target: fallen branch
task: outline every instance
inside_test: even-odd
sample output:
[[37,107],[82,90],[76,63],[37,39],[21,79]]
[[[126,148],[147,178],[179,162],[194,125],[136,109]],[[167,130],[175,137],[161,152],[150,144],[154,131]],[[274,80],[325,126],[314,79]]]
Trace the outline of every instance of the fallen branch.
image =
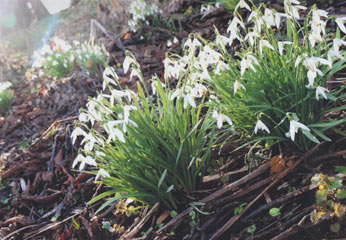
[[215,233],[210,239],[211,240],[215,240],[217,239],[227,230],[242,216],[243,216],[245,212],[247,212],[254,203],[259,199],[272,187],[276,184],[290,172],[294,169],[303,161],[308,157],[312,155],[315,151],[317,151],[319,147],[319,146],[324,143],[321,143],[308,152],[302,157],[296,161],[293,165],[286,169],[282,172],[277,174],[273,177],[273,182],[269,185],[253,200],[247,205],[241,213],[233,217]]
[[[205,198],[201,200],[201,202],[206,203],[219,197],[227,192],[228,192],[253,179],[265,172],[269,167],[269,163],[266,163],[251,173],[236,181],[213,193]],[[165,232],[170,228],[171,228],[175,229],[184,218],[193,208],[189,207],[170,221],[168,223],[158,230],[158,235],[160,235],[164,232]]]

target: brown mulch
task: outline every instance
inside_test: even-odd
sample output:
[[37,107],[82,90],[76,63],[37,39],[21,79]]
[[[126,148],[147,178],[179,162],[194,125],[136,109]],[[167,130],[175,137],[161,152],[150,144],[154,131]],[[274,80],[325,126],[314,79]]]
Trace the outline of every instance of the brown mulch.
[[[341,222],[341,231],[332,233],[329,228],[337,219],[325,221],[317,225],[312,224],[309,217],[314,201],[314,187],[310,187],[310,179],[313,174],[321,171],[330,172],[333,165],[344,165],[346,138],[337,138],[331,143],[323,143],[304,154],[285,151],[282,158],[271,158],[277,153],[246,148],[236,152],[232,152],[239,145],[233,144],[225,146],[220,153],[214,152],[216,172],[210,172],[194,201],[204,203],[197,207],[201,212],[188,205],[175,217],[171,218],[168,212],[156,205],[129,216],[116,210],[119,203],[112,204],[101,213],[94,214],[101,203],[86,204],[91,199],[104,190],[102,186],[95,185],[93,175],[72,170],[71,165],[78,152],[78,143],[73,147],[70,137],[80,108],[85,106],[88,96],[95,96],[97,90],[102,90],[102,72],[91,75],[77,70],[65,78],[54,80],[49,80],[38,78],[30,81],[24,80],[13,88],[17,97],[12,112],[0,125],[0,177],[0,239],[144,239],[147,233],[147,239],[320,239],[324,238],[345,239],[345,222]],[[131,33],[107,40],[106,45],[111,56],[110,63],[116,70],[124,87],[136,90],[136,81],[124,74],[120,66],[125,56],[123,49],[130,50],[136,57],[141,66],[145,79],[149,80],[154,72],[161,77],[164,70],[162,62],[167,51],[180,53],[180,45],[191,32],[197,32],[207,39],[214,39],[214,24],[221,33],[225,33],[231,14],[221,9],[212,11],[207,14],[195,13],[185,15],[178,11],[166,15],[174,17],[178,32],[158,27],[146,27],[136,33]],[[125,231],[113,232],[104,229],[102,221],[108,221],[119,226],[124,226]],[[183,1],[176,1],[177,9],[185,9],[198,6],[199,3],[192,1],[191,6]],[[273,218],[267,213],[271,207],[279,207],[282,214]],[[177,36],[179,43],[167,48],[167,40]],[[248,227],[256,223],[256,230],[253,235],[247,232]],[[233,212],[243,203],[247,203],[238,215]],[[150,39],[140,40],[149,30],[151,34]],[[197,214],[193,222],[190,214],[193,210]],[[278,163],[269,160],[276,159]],[[152,231],[146,231],[152,227]]]

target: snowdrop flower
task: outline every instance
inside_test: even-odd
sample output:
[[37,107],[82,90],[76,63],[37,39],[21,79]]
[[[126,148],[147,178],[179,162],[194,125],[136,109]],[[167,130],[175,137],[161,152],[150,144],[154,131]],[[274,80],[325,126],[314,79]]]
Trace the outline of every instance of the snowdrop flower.
[[108,144],[111,140],[114,141],[117,139],[118,139],[122,142],[125,143],[125,140],[123,132],[122,132],[118,129],[115,127],[118,123],[118,121],[109,121],[104,125],[105,129],[108,133],[108,137],[107,142]]
[[313,47],[315,46],[316,42],[318,42],[322,41],[322,37],[319,32],[318,34],[316,31],[312,31],[309,35],[308,38],[311,45]]
[[113,77],[113,78],[117,80],[118,78],[118,77],[113,67],[111,67],[107,66],[104,71],[103,74],[103,80],[104,78],[103,85],[103,90],[105,90],[107,84],[111,83],[116,86],[117,85],[115,81],[111,78],[107,76],[109,75]]
[[52,63],[54,67],[55,66],[59,64],[58,63],[55,59]]
[[171,101],[175,99],[175,98],[179,99],[182,95],[183,94],[183,90],[181,88],[177,88],[173,93],[170,98]]
[[126,56],[123,63],[123,69],[125,74],[126,74],[129,68],[132,63],[136,63],[135,62],[130,56]]
[[230,68],[229,65],[222,61],[218,61],[217,65],[216,66],[215,72],[213,72],[217,75],[220,75],[221,73],[221,71],[223,71],[227,69],[228,70]]
[[137,107],[132,105],[127,105],[123,107],[124,113],[124,120],[127,124],[128,123],[130,114],[131,109],[132,110],[137,110]]
[[191,93],[187,93],[189,94],[183,94],[184,102],[184,109],[186,108],[188,104],[192,107],[195,108],[196,108],[196,104],[195,103],[194,98]]
[[173,40],[174,45],[175,44],[179,42],[180,41],[176,38],[178,37],[174,37]]
[[78,127],[74,129],[71,135],[72,140],[72,144],[74,144],[78,136],[83,135],[85,138],[87,135],[87,134],[84,130],[79,127]]
[[100,168],[95,178],[95,183],[100,176],[104,178],[109,177],[110,177],[110,175],[107,171],[102,168]]
[[281,21],[281,17],[291,18],[290,17],[290,16],[286,14],[277,12],[274,14],[275,20],[275,24],[276,28],[279,28],[280,26]]
[[294,141],[295,137],[295,134],[298,133],[299,128],[303,130],[311,132],[310,131],[310,129],[308,127],[301,123],[297,121],[293,120],[291,120],[290,123],[290,127],[289,131],[290,135],[292,141]]
[[229,41],[230,40],[226,37],[220,34],[219,33],[216,28],[216,36],[215,43],[220,46],[221,46],[223,52],[226,53],[226,48],[225,48],[227,45]]
[[9,82],[1,82],[0,80],[0,93],[12,86],[13,85]]
[[237,39],[239,41],[243,41],[241,37],[240,38],[238,34],[239,32],[238,25],[242,26],[245,30],[245,26],[242,21],[238,20],[240,19],[236,17],[235,16],[227,29],[227,33],[230,33],[229,40],[229,44],[231,45],[234,39]]
[[253,61],[257,66],[258,64],[258,62],[256,58],[249,54],[245,56],[247,57],[245,59],[244,57],[241,61],[241,76],[243,76],[245,72],[245,70],[251,68],[255,73],[256,71],[252,63]]
[[217,120],[217,123],[218,129],[221,129],[224,121],[225,121],[230,125],[232,126],[233,124],[230,118],[227,116],[223,114],[219,114],[217,111],[213,111],[213,113],[212,117]]
[[274,50],[273,46],[271,46],[271,45],[267,40],[263,40],[263,39],[259,41],[259,45],[261,56],[262,54],[263,48],[264,46],[271,49],[272,50]]
[[84,138],[81,143],[82,144],[86,143],[84,146],[84,150],[88,151],[92,151],[94,147],[95,143],[98,143],[98,139],[97,139],[90,133],[88,133]]
[[345,24],[346,18],[346,17],[342,17],[340,18],[336,18],[336,19],[335,21],[342,32],[346,33],[346,28],[344,24]]
[[167,42],[167,47],[171,47],[172,46],[172,42],[173,41],[169,40]]
[[333,59],[331,58],[336,57],[339,59],[344,59],[344,58],[340,53],[339,51],[334,49],[335,50],[331,49],[328,51],[328,62],[329,60],[330,64],[333,64]]
[[[157,84],[160,84],[156,81],[154,81],[151,83],[152,93],[154,95],[155,95],[157,91],[157,88],[156,87],[160,86]],[[164,89],[165,85],[165,84],[161,83],[161,84]]]
[[141,76],[138,70],[136,69],[132,69],[130,76],[130,82],[134,76],[139,77],[137,78],[141,79]]
[[319,95],[322,95],[326,100],[327,98],[326,92],[329,92],[329,90],[323,87],[319,86],[317,86],[316,89],[316,99],[319,100]]
[[234,12],[236,12],[238,8],[245,8],[251,12],[251,8],[250,7],[244,0],[240,0],[238,4],[236,6]]
[[254,45],[254,41],[255,39],[260,37],[260,35],[255,31],[251,31],[253,32],[249,32],[245,37],[244,40],[247,41],[245,40],[249,39],[249,41],[252,46]]
[[254,129],[254,133],[257,134],[258,130],[261,130],[266,131],[269,135],[270,133],[270,131],[266,125],[259,119],[256,124],[255,128]]
[[321,71],[318,69],[317,68],[317,64],[319,63],[330,66],[331,68],[331,63],[327,60],[321,58],[315,57],[309,57],[311,58],[307,58],[304,60],[304,64],[307,68],[308,70],[307,77],[308,75],[309,85],[308,83],[307,87],[312,87],[315,79],[317,75],[316,73],[317,73],[322,76],[323,75]]
[[202,84],[197,83],[196,85],[195,83],[194,89],[193,87],[190,91],[191,96],[193,96],[195,98],[201,98],[207,90],[206,86],[205,86]]
[[275,22],[274,18],[273,11],[267,8],[266,7],[264,14],[264,16],[262,18],[266,24],[266,27],[269,28],[272,26],[275,26]]
[[81,162],[79,169],[79,170],[83,170],[85,166],[85,164],[91,165],[96,167],[97,165],[96,161],[90,156],[84,157],[83,155],[79,154],[74,161],[72,165],[72,169],[73,168],[79,163],[77,162]]
[[239,83],[241,82],[237,80],[234,82],[234,87],[233,85],[234,89],[234,96],[238,90],[242,88],[245,92],[246,90],[246,89],[243,84]]
[[131,100],[131,96],[136,94],[133,91],[129,90],[125,90],[123,91],[114,89],[114,90],[111,91],[111,94],[113,98],[120,99],[123,97],[127,97],[130,102]]
[[292,43],[293,42],[285,41],[281,41],[283,42],[278,42],[278,47],[280,55],[282,55],[284,47],[284,45],[291,45]]

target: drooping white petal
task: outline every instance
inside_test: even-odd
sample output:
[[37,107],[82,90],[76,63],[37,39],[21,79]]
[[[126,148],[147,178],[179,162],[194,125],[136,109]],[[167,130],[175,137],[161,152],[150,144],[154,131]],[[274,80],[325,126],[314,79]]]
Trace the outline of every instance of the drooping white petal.
[[105,178],[107,177],[110,177],[110,175],[107,171],[102,168],[100,168],[95,178],[95,182],[100,176]]
[[346,18],[346,17],[342,17],[340,18],[336,18],[336,19],[335,21],[342,32],[346,33],[346,28],[344,24],[345,24]]
[[270,133],[270,131],[268,127],[259,119],[256,124],[254,131],[255,134],[257,134],[258,130],[262,130],[266,131],[269,135]]
[[326,92],[329,92],[329,90],[323,87],[319,86],[317,86],[316,89],[316,99],[319,100],[319,95],[322,95],[326,100],[327,98]]

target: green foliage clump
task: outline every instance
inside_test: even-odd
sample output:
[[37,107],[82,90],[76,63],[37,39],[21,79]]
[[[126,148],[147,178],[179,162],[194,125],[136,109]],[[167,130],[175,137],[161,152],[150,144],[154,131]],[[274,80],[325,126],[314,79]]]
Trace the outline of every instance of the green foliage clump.
[[[115,195],[108,200],[104,206],[117,199],[126,197],[135,199],[145,204],[153,204],[160,201],[163,206],[169,209],[177,209],[184,199],[184,195],[193,195],[193,191],[197,189],[207,168],[215,138],[213,127],[214,120],[210,116],[210,110],[202,102],[198,107],[185,101],[183,97],[175,98],[174,93],[162,84],[157,77],[153,77],[153,88],[155,95],[150,95],[147,89],[138,83],[138,96],[128,90],[116,90],[109,83],[117,83],[108,77],[107,70],[111,75],[116,76],[112,69],[106,68],[105,81],[112,95],[99,94],[97,98],[91,99],[88,104],[88,110],[83,111],[80,117],[80,124],[86,132],[79,127],[74,130],[73,137],[84,134],[84,155],[80,154],[75,161],[75,166],[80,160],[82,169],[85,163],[96,166],[99,171],[94,173],[105,177],[101,182],[112,189],[94,198],[92,202],[110,195]],[[131,76],[135,75],[144,82],[138,63],[132,58],[127,55],[124,66],[133,65]],[[90,128],[84,123],[97,121],[97,128]]]
[[8,88],[11,86],[11,83],[7,82],[0,82],[0,116],[3,116],[7,114],[11,109],[15,98],[14,99],[14,94],[12,90]]
[[75,40],[73,47],[63,40],[55,37],[52,42],[52,48],[47,45],[42,49],[41,54],[34,63],[33,67],[43,68],[43,69],[46,74],[60,78],[65,77],[76,68],[82,69],[88,72],[94,72],[99,70],[99,66],[105,64],[108,54],[102,45],[102,47],[95,45],[92,46],[85,43],[81,44]]
[[[216,104],[230,117],[236,128],[259,140],[266,140],[270,143],[278,142],[302,150],[306,150],[321,140],[332,141],[324,134],[326,130],[345,122],[345,118],[337,121],[325,116],[334,111],[346,108],[342,102],[346,97],[343,93],[344,85],[333,91],[326,88],[328,79],[345,66],[344,50],[339,49],[346,44],[339,32],[328,32],[325,27],[330,19],[325,11],[314,8],[308,13],[302,25],[295,19],[299,18],[298,9],[305,9],[305,7],[292,4],[285,0],[285,12],[281,13],[267,8],[262,4],[258,8],[254,7],[248,19],[249,26],[247,28],[240,15],[236,12],[227,31],[231,34],[228,38],[217,33],[215,47],[222,53],[224,61],[227,66],[226,70],[216,73],[216,66],[209,82],[221,102]],[[230,54],[225,48],[236,41],[241,44],[241,50],[234,55]],[[280,27],[282,18],[286,21],[285,27]],[[238,9],[242,7],[250,9],[248,5],[237,5]],[[342,24],[339,29],[344,29]]]

